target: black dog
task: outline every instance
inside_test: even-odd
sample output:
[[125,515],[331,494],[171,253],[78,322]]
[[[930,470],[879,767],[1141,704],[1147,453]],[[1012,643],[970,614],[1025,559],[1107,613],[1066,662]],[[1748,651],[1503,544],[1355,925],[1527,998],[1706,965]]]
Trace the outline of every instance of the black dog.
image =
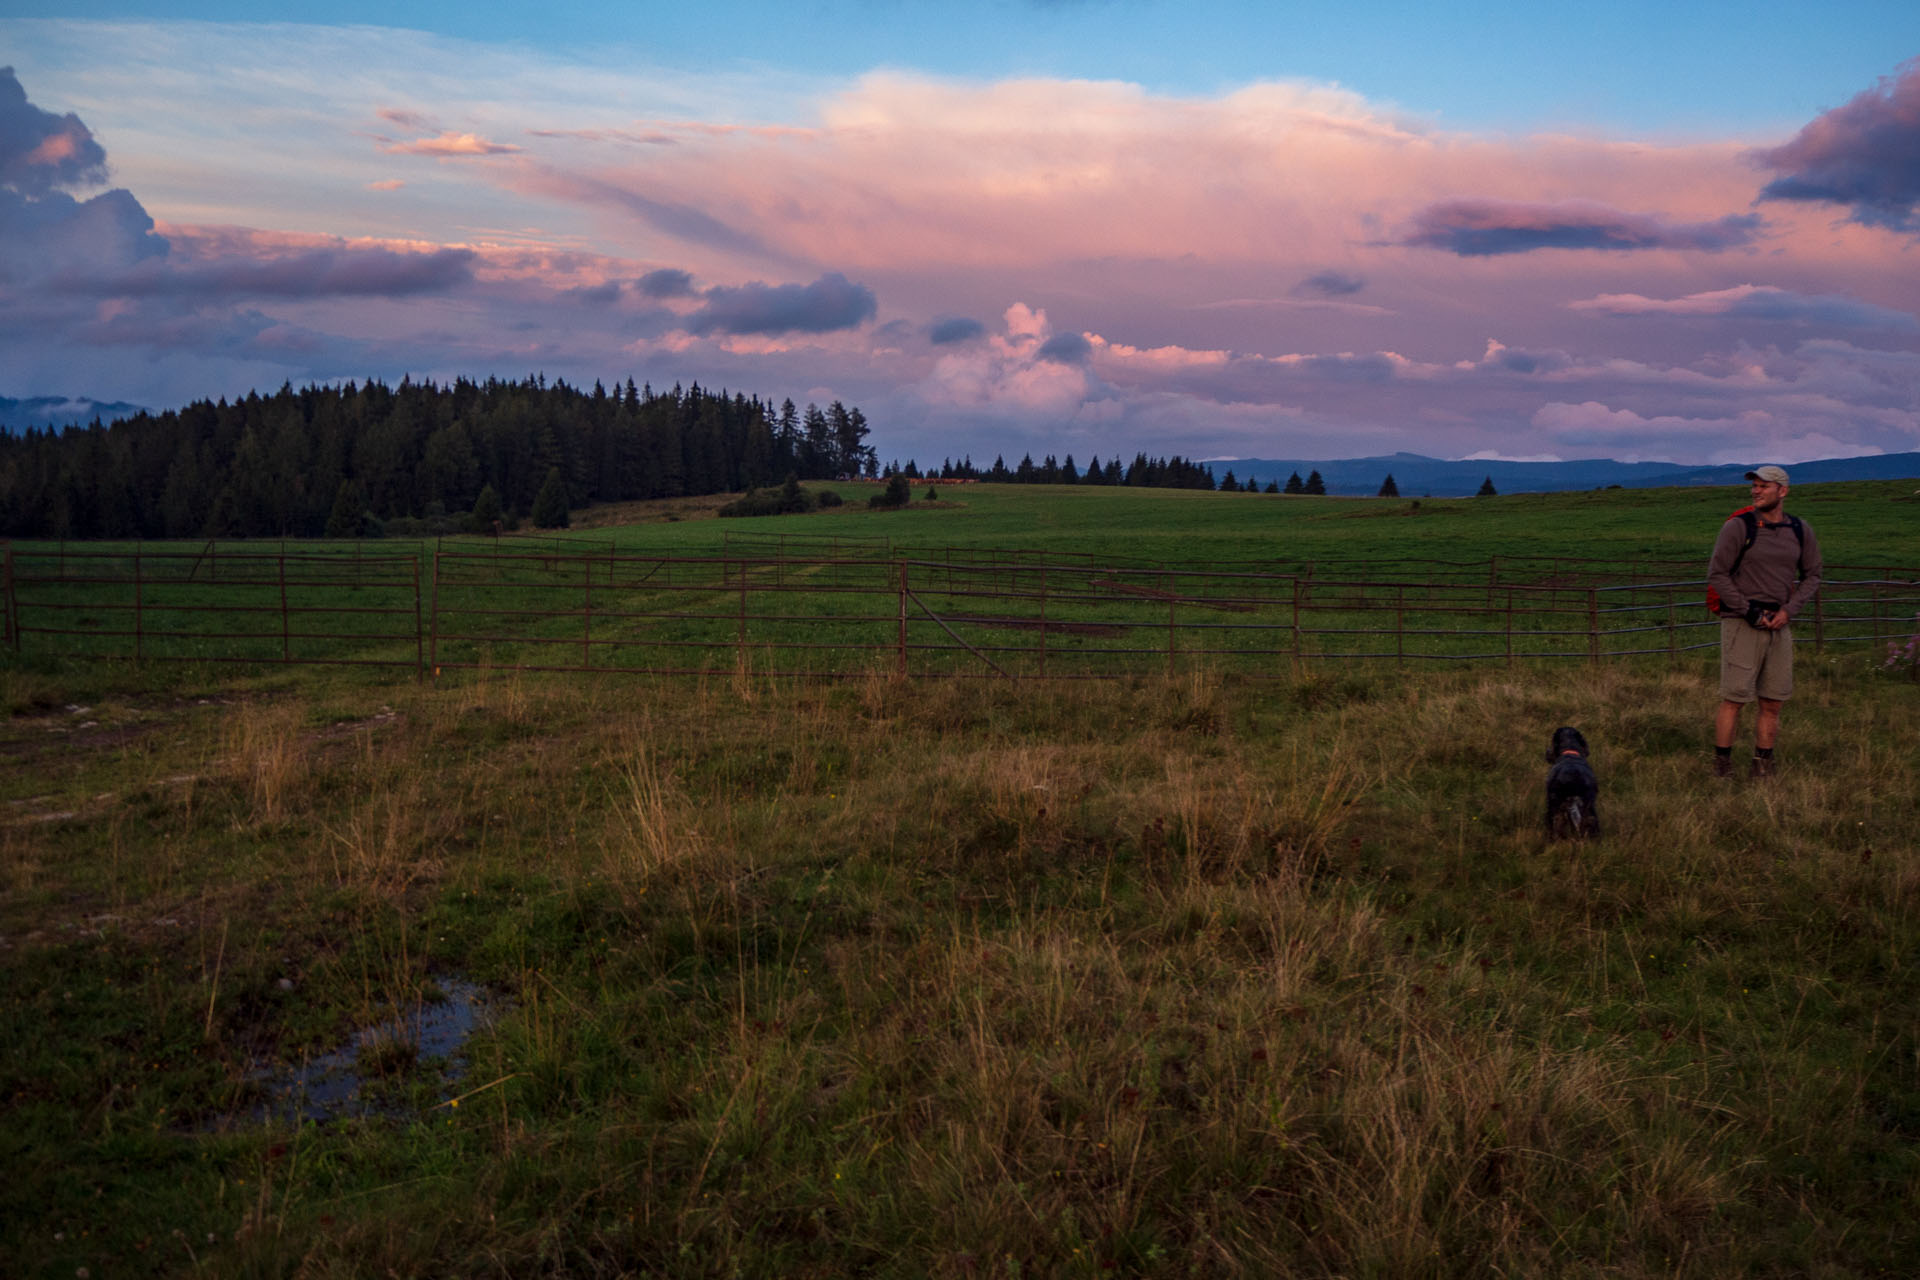
[[1550,839],[1573,839],[1599,836],[1600,828],[1597,813],[1598,782],[1588,759],[1588,744],[1579,730],[1564,725],[1554,731],[1546,757],[1551,766],[1546,781],[1546,824]]

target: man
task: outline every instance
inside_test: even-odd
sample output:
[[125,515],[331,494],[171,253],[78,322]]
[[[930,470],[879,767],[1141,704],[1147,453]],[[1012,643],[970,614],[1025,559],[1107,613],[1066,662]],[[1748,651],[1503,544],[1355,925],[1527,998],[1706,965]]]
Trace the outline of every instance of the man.
[[1772,777],[1782,704],[1792,695],[1792,620],[1819,589],[1823,563],[1814,530],[1803,521],[1787,515],[1783,506],[1789,489],[1788,472],[1770,464],[1746,473],[1752,496],[1752,525],[1742,516],[1729,517],[1718,534],[1708,566],[1708,583],[1720,597],[1721,701],[1716,718],[1714,777],[1732,777],[1731,751],[1744,705],[1758,700],[1751,778]]

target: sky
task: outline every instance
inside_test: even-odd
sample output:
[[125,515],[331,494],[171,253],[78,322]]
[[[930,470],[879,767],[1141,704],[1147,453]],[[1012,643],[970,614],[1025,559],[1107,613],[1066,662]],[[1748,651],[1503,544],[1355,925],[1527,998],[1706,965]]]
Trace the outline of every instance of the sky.
[[863,408],[881,461],[1022,455],[1331,458],[1409,451],[1450,458],[1780,461],[1920,450],[1920,6],[1909,1],[1564,5],[1072,0],[542,3],[477,13],[454,3],[8,0],[0,8],[0,396],[112,399],[153,407],[350,378],[527,377],[685,384]]

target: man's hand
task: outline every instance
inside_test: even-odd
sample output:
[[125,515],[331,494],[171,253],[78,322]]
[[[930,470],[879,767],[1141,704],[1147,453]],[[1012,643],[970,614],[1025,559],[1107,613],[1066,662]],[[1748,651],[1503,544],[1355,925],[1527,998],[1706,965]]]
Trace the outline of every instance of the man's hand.
[[1778,630],[1787,626],[1789,622],[1788,616],[1783,609],[1765,614],[1760,625],[1765,629]]

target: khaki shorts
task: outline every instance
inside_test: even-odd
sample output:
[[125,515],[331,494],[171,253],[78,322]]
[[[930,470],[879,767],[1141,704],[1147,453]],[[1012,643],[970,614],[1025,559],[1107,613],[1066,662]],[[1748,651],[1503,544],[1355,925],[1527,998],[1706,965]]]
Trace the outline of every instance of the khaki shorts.
[[1721,696],[1726,702],[1749,703],[1757,697],[1771,701],[1786,701],[1792,693],[1793,646],[1791,625],[1774,632],[1753,628],[1740,618],[1722,618],[1721,623]]

